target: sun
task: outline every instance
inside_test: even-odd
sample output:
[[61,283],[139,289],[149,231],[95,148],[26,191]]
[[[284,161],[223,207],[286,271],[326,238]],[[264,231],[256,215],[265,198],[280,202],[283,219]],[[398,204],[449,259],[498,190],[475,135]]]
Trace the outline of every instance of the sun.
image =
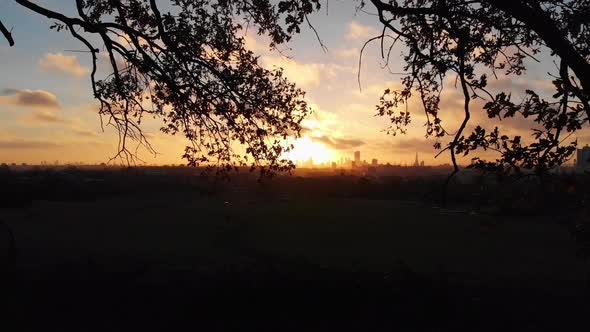
[[306,136],[298,139],[293,143],[294,147],[286,156],[286,157],[294,162],[302,161],[306,161],[311,158],[315,164],[321,163],[325,163],[335,159],[335,153],[331,150],[327,148],[324,144],[318,142],[314,142],[311,138]]

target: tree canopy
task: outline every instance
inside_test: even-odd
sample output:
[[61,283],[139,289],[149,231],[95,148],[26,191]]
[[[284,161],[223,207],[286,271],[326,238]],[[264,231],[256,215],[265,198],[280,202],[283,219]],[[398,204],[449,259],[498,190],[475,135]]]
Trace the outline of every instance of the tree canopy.
[[[189,140],[184,156],[191,165],[213,165],[229,168],[240,166],[260,166],[264,170],[288,170],[294,165],[283,156],[291,148],[288,137],[298,137],[301,129],[300,122],[309,112],[303,92],[285,78],[281,69],[269,70],[262,68],[256,56],[245,48],[244,29],[257,29],[257,33],[271,36],[271,48],[288,41],[315,8],[311,1],[286,0],[273,3],[268,0],[243,1],[223,0],[208,1],[204,0],[75,0],[77,15],[70,17],[29,0],[14,0],[18,5],[55,21],[51,29],[67,32],[85,46],[92,60],[91,82],[94,96],[100,103],[99,113],[106,118],[106,123],[115,127],[119,134],[119,148],[117,156],[131,162],[135,155],[128,142],[132,140],[151,149],[151,145],[142,132],[141,123],[143,117],[152,116],[163,120],[162,132],[173,134],[181,133]],[[109,75],[98,78],[99,51],[105,49],[110,66]],[[12,46],[15,42],[10,31],[0,22],[1,32]]]
[[[567,134],[581,129],[590,119],[590,1],[566,0],[559,1],[501,0],[414,0],[390,1],[370,0],[371,4],[383,28],[382,33],[371,40],[381,42],[382,57],[389,63],[392,47],[398,43],[404,43],[404,74],[401,80],[403,88],[398,90],[388,89],[384,93],[377,108],[380,115],[390,117],[392,125],[390,131],[394,134],[404,131],[410,120],[410,110],[399,107],[407,103],[409,98],[415,95],[420,99],[427,118],[426,134],[441,139],[446,136],[453,138],[444,147],[438,140],[434,148],[449,151],[457,173],[456,154],[467,156],[470,152],[481,149],[498,151],[499,157],[492,162],[474,158],[475,166],[497,170],[519,170],[526,168],[542,172],[561,164],[575,152],[576,142],[564,142]],[[487,83],[500,75],[517,76],[527,71],[526,60],[537,61],[537,57],[542,51],[558,57],[555,73],[550,75],[555,91],[553,96],[544,96],[530,89],[525,91],[526,97],[522,100],[515,100],[510,91],[492,91]],[[510,137],[501,133],[497,125],[491,131],[478,123],[470,134],[464,132],[470,120],[473,100],[482,100],[489,119],[500,119],[518,116],[531,119],[540,126],[533,129],[531,142],[526,143],[521,136]],[[454,77],[463,96],[463,121],[455,133],[448,132],[440,115],[441,97],[445,80],[449,76]],[[360,7],[367,10],[370,6],[367,1],[361,1]]]

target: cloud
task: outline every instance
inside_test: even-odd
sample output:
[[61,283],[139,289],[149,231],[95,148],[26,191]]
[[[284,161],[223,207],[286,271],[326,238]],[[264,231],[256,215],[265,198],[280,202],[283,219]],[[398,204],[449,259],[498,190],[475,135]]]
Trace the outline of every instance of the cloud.
[[86,137],[95,137],[99,135],[96,132],[89,130],[78,128],[72,128],[72,132],[77,135],[79,136]]
[[370,101],[370,102],[364,104],[360,103],[350,103],[342,106],[340,109],[341,112],[351,112],[357,114],[362,114],[362,116],[372,116],[376,114],[377,112],[376,110],[376,106],[375,106],[379,99],[375,99],[375,102]]
[[360,55],[360,50],[357,48],[338,48],[333,50],[333,54],[334,53],[336,57],[341,58],[348,59],[353,58],[358,59]]
[[14,89],[5,89],[0,96],[0,105],[8,105],[28,107],[40,109],[50,109],[59,110],[61,107],[56,96],[49,92],[42,90]]
[[53,142],[44,141],[26,140],[0,140],[0,149],[41,149],[54,148],[61,147],[61,145]]
[[392,145],[393,149],[398,151],[411,152],[433,153],[435,150],[433,146],[435,142],[434,140],[430,140],[423,138],[394,138]]
[[249,33],[245,33],[243,37],[245,45],[247,49],[256,53],[267,53],[272,49],[268,46],[272,43],[269,38],[265,36],[257,35]]
[[366,40],[379,34],[379,31],[375,27],[369,26],[364,25],[353,20],[349,25],[345,38],[346,40],[357,41],[362,40]]
[[317,87],[322,83],[322,79],[335,77],[337,73],[345,71],[353,73],[355,69],[335,64],[313,63],[309,64],[305,63],[301,63],[291,59],[269,56],[262,56],[261,59],[263,66],[269,69],[278,68],[282,68],[286,77],[300,86],[309,87]]
[[403,88],[401,81],[387,81],[366,85],[362,85],[360,90],[357,84],[351,92],[351,94],[369,101],[375,106],[378,102],[380,97],[383,96],[385,90],[389,89],[393,91],[396,90],[402,90]]
[[67,74],[79,78],[85,75],[89,72],[88,68],[81,65],[78,60],[77,56],[68,56],[61,53],[46,53],[43,58],[38,61],[38,65],[40,69],[46,72],[54,73]]
[[330,127],[338,124],[338,118],[336,114],[322,110],[319,105],[309,102],[308,106],[314,111],[302,121],[302,126],[305,131],[323,132],[324,131],[329,130]]
[[[387,141],[381,140],[372,143],[371,145],[379,151],[383,151],[387,153],[391,153],[396,156],[405,157],[411,156],[413,160],[415,152],[421,155],[432,156],[441,150],[436,150],[433,146],[436,140],[423,138],[412,137],[396,136]],[[446,141],[441,141],[441,145],[445,146]]]
[[52,124],[63,123],[67,123],[68,121],[58,116],[58,114],[54,112],[48,111],[42,110],[44,111],[34,111],[29,115],[22,118],[23,122],[36,123],[47,123]]
[[509,93],[512,93],[513,97],[517,100],[525,95],[525,90],[533,90],[545,97],[549,97],[555,93],[555,87],[550,79],[543,80],[537,79],[531,79],[524,77],[516,77],[504,75],[496,79],[489,79],[488,89],[490,89],[495,93],[502,91]]
[[4,105],[21,107],[30,111],[29,113],[18,116],[17,121],[24,124],[73,124],[77,119],[72,119],[64,118],[61,112],[62,108],[56,96],[49,92],[42,90],[16,89],[5,89],[0,94],[0,106]]
[[312,141],[320,142],[333,149],[340,150],[346,150],[356,148],[361,146],[365,144],[365,142],[361,140],[357,139],[353,139],[337,138],[324,135],[323,136],[311,137]]

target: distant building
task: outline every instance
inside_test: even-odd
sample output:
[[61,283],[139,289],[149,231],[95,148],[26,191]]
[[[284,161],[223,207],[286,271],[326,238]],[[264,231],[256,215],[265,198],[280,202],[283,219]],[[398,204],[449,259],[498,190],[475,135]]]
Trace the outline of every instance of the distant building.
[[581,149],[577,149],[577,155],[576,168],[580,170],[590,170],[590,147],[587,145]]
[[355,151],[354,154],[354,163],[356,166],[360,166],[361,164],[361,152],[359,151]]
[[336,162],[332,162],[331,164],[331,168],[334,169],[338,168],[337,167],[337,163]]
[[418,158],[418,153],[416,153],[415,160],[413,166],[415,167],[419,167],[420,165]]
[[373,166],[377,166],[378,164],[378,159],[372,159],[371,165]]
[[343,162],[342,166],[346,168],[352,168],[353,166],[353,162],[350,158],[346,157]]

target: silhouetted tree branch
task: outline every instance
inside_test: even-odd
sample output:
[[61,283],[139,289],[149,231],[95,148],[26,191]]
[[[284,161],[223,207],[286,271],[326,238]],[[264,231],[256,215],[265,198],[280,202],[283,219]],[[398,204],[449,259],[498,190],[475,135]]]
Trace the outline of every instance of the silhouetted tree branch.
[[10,47],[14,45],[14,40],[11,33],[10,32],[4,25],[1,20],[0,22],[0,31],[5,38],[6,38],[9,43]]
[[[456,154],[466,156],[477,149],[497,151],[501,156],[494,162],[487,162],[477,157],[473,158],[474,166],[496,171],[534,169],[540,174],[566,161],[575,151],[576,141],[563,145],[565,139],[590,121],[589,85],[590,61],[590,29],[588,17],[590,3],[583,1],[530,1],[522,0],[506,1],[484,0],[414,0],[392,1],[370,0],[385,30],[375,39],[381,43],[382,56],[388,65],[391,50],[396,43],[403,42],[405,47],[403,58],[406,75],[402,77],[403,89],[394,91],[386,90],[377,108],[379,114],[390,118],[391,126],[387,131],[393,134],[402,133],[410,122],[410,113],[407,107],[399,109],[414,94],[418,94],[427,118],[426,135],[438,138],[434,148],[450,152],[455,170],[453,174],[457,172]],[[537,60],[536,55],[548,49],[560,59],[559,74],[551,77],[556,91],[551,100],[528,89],[522,102],[513,102],[510,92],[491,92],[488,86],[489,76],[497,79],[500,70],[506,75],[520,75],[526,71],[525,59]],[[512,138],[500,134],[498,126],[489,132],[478,123],[470,135],[463,135],[470,119],[469,104],[474,98],[484,102],[484,109],[490,118],[502,119],[519,115],[534,120],[540,127],[532,130],[533,142],[526,146],[519,135]],[[458,130],[444,148],[439,140],[450,134],[442,125],[443,121],[440,117],[440,102],[445,80],[450,75],[456,75],[464,97],[464,117]],[[569,133],[566,138],[560,137],[563,130]]]
[[[244,47],[243,24],[257,27],[257,34],[265,34],[271,37],[271,47],[289,41],[292,35],[299,32],[300,25],[308,22],[307,15],[319,7],[316,0],[283,0],[274,5],[270,0],[256,1],[185,1],[169,0],[166,12],[159,9],[163,1],[147,0],[75,0],[77,15],[70,17],[27,0],[13,0],[18,4],[32,11],[55,21],[51,28],[58,31],[66,30],[86,47],[92,59],[91,82],[94,96],[100,103],[100,114],[107,117],[106,124],[115,127],[119,135],[118,157],[132,163],[137,155],[127,147],[130,139],[154,151],[142,131],[141,123],[144,116],[162,119],[164,124],[161,129],[164,133],[184,135],[189,142],[184,155],[190,165],[216,165],[226,169],[242,166],[260,167],[264,170],[278,171],[287,170],[295,166],[283,156],[291,147],[287,140],[300,134],[300,122],[309,112],[303,93],[285,78],[281,69],[268,70],[261,67],[256,56]],[[101,78],[100,48],[105,50],[111,73]]]

